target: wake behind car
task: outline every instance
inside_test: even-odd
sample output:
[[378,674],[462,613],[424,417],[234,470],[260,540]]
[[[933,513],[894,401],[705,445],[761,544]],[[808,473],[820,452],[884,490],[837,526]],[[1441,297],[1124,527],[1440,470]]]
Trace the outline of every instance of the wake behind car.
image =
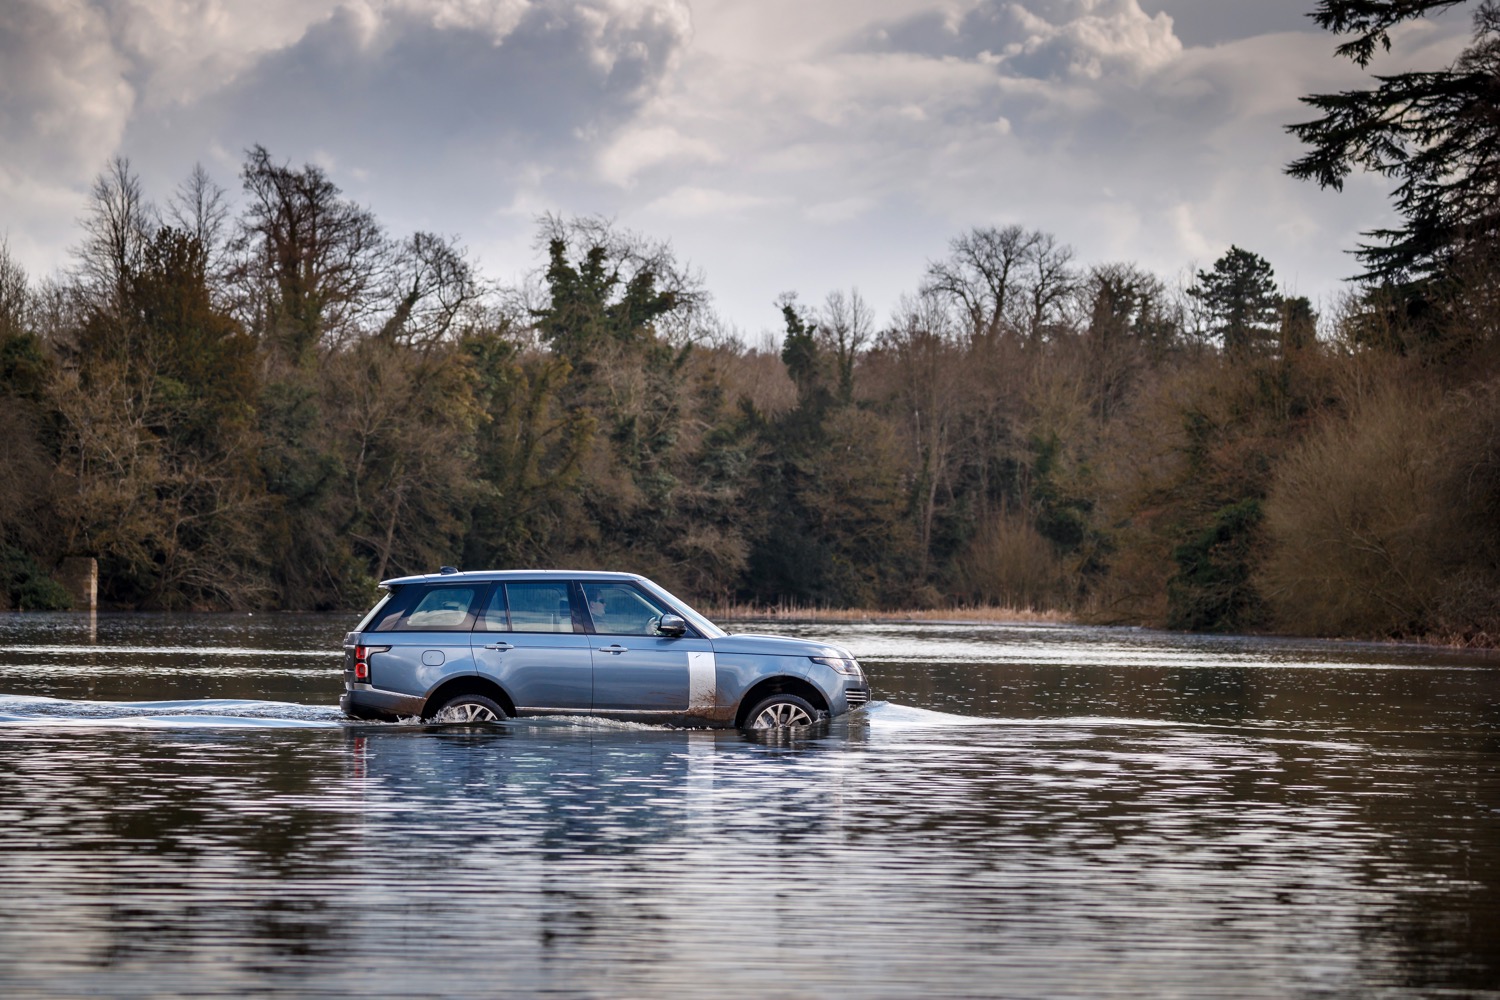
[[857,661],[841,646],[787,637],[729,634],[646,577],[625,573],[515,570],[462,572],[446,567],[439,573],[383,581],[384,596],[345,638],[343,712],[357,718],[478,722],[528,716],[592,716],[681,726],[761,729],[808,725],[867,704],[871,690]]

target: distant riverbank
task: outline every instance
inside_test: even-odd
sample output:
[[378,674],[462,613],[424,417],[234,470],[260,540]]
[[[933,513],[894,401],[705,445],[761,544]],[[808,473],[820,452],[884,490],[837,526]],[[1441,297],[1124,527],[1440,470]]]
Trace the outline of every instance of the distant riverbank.
[[[1141,624],[1137,623],[1102,622],[1064,611],[996,606],[964,606],[943,608],[878,610],[862,608],[822,608],[791,605],[762,606],[735,604],[704,607],[704,613],[716,621],[769,621],[785,623],[903,623],[1021,624],[1028,625]],[[1260,632],[1250,630],[1236,634],[1247,636],[1276,636],[1339,641],[1405,644],[1500,654],[1500,636],[1479,632],[1404,636],[1314,635],[1297,636],[1293,633]],[[1161,629],[1170,633],[1181,630]]]
[[[720,622],[760,621],[789,624],[936,623],[1016,625],[1131,625],[1182,634],[1193,634],[1154,623],[1106,621],[1064,611],[998,606],[961,606],[941,608],[880,610],[864,608],[809,607],[787,604],[764,606],[748,604],[704,605],[700,610],[712,620]],[[1398,636],[1354,635],[1299,635],[1295,633],[1247,630],[1233,634],[1244,636],[1295,638],[1424,646],[1500,655],[1500,636],[1482,631],[1457,633]],[[297,615],[323,614],[328,612],[285,608],[249,612],[247,616],[284,614]],[[164,612],[105,606],[99,611],[108,614],[160,614]],[[247,614],[203,609],[174,613],[179,614]],[[347,613],[357,619],[361,610],[352,608]],[[23,615],[29,612],[0,609]]]
[[991,606],[963,606],[950,608],[878,610],[855,608],[822,608],[791,605],[762,606],[736,604],[707,607],[704,613],[714,620],[768,620],[784,622],[947,622],[1024,624],[1075,624],[1077,619],[1061,611]]

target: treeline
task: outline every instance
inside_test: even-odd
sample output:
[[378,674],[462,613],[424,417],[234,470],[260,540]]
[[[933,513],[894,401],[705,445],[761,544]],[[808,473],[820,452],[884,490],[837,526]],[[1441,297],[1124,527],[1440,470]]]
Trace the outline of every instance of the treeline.
[[894,607],[994,604],[1065,609],[1094,620],[1213,630],[1267,629],[1340,635],[1431,636],[1482,643],[1500,634],[1500,317],[1491,262],[1473,257],[1466,281],[1420,303],[1366,287],[1321,321],[1306,299],[1280,294],[1268,261],[1235,247],[1179,290],[1131,263],[1084,266],[1052,235],[1020,227],[974,228],[950,241],[888,318],[877,318],[856,291],[780,301],[781,348],[752,349],[715,319],[703,279],[676,262],[669,247],[590,219],[539,219],[537,276],[517,289],[486,283],[456,241],[422,233],[398,240],[315,166],[290,167],[257,146],[244,161],[240,209],[199,169],[158,209],[121,159],[96,181],[71,270],[36,282],[0,252],[0,599],[13,608],[54,608],[67,600],[49,573],[64,555],[96,555],[107,605],[143,608],[347,608],[365,605],[377,579],[439,567],[591,566],[641,571],[702,602]]

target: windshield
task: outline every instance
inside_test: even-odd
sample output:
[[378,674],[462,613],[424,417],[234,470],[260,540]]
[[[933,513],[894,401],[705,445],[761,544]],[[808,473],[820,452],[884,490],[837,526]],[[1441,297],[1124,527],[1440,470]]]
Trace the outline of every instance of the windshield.
[[728,633],[694,610],[684,601],[650,581],[642,579],[640,583],[649,591],[667,603],[692,625],[706,638],[717,638],[726,636]]

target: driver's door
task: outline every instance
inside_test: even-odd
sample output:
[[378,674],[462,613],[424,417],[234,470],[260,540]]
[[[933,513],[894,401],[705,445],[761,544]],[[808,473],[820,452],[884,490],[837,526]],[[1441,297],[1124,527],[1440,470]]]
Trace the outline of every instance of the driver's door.
[[629,582],[584,582],[581,587],[593,626],[594,710],[617,715],[679,715],[690,710],[690,693],[704,699],[703,678],[695,675],[712,671],[712,648],[709,640],[689,634],[676,638],[659,635],[655,627],[668,609]]

